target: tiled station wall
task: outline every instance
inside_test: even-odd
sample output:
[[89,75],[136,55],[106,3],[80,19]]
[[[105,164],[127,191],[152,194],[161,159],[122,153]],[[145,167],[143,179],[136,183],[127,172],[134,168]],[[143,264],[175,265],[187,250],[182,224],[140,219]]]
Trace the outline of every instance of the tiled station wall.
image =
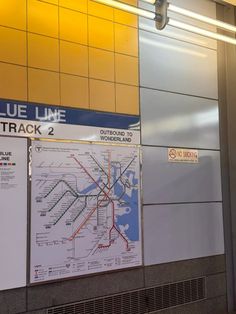
[[[13,99],[32,102],[67,106],[97,110],[133,114],[139,114],[138,63],[138,40],[137,17],[87,0],[0,0],[0,98]],[[128,3],[136,4],[136,0],[127,0]]]
[[[169,27],[160,33],[156,31],[153,22],[140,18],[138,31],[138,20],[135,16],[94,3],[89,0],[0,0],[0,98],[10,99],[122,113],[139,114],[139,92],[140,96],[143,163],[143,215],[144,267],[136,269],[103,274],[24,288],[9,290],[0,292],[0,314],[19,313],[45,314],[45,309],[49,307],[92,298],[199,277],[206,276],[207,300],[199,303],[162,313],[190,313],[213,314],[222,313],[226,308],[226,293],[221,185],[217,75],[217,47],[215,41]],[[182,147],[199,149],[199,163],[195,165],[189,164],[169,164],[167,160],[167,147]],[[207,0],[174,0],[170,2],[204,14],[208,13],[215,17],[215,4]],[[139,5],[153,11],[153,7],[140,1]],[[127,0],[128,3],[136,4],[136,0]]]

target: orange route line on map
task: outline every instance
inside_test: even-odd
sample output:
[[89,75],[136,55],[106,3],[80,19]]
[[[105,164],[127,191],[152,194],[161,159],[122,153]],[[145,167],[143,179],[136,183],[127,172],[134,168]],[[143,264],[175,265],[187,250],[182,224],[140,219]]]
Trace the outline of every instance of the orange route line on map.
[[[116,231],[122,238],[125,241],[127,250],[129,250],[129,244],[127,240],[117,228],[115,225],[115,209],[113,200],[109,197],[109,193],[111,189],[111,154],[109,151],[108,156],[108,188],[109,192],[107,194],[103,189],[103,192],[105,195],[103,199],[98,202],[97,206],[94,207],[86,218],[69,239],[69,241],[72,241],[76,236],[91,217],[96,210],[100,207],[102,207],[100,205],[104,200],[108,199],[111,201],[112,205],[112,213],[113,223],[111,228],[109,231],[109,245],[99,245],[99,248],[109,248],[111,245],[113,241],[111,239],[111,233],[114,228]],[[87,170],[75,156],[71,156],[79,165],[91,179],[101,190],[100,186],[96,181],[90,174]]]

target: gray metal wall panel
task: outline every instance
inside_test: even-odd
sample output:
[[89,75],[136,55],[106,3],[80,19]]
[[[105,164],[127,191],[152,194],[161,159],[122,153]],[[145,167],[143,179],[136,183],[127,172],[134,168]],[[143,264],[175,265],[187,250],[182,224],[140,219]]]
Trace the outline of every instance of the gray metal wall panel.
[[[163,30],[159,31],[156,29],[154,21],[144,18],[140,17],[139,22],[139,27],[144,30],[152,32],[165,36],[178,39],[184,41],[198,45],[207,47],[213,49],[217,50],[217,41],[209,38],[192,33],[176,28],[167,25]],[[193,0],[170,0],[168,1],[180,7],[188,9],[201,14],[206,15],[212,18],[216,19],[216,5],[214,2],[202,0],[195,1]],[[216,31],[215,27],[192,19],[182,16],[181,17],[181,21],[215,32]],[[155,9],[154,5],[141,1],[139,1],[139,7],[152,11]],[[179,15],[175,13],[169,12],[168,16],[179,20]]]
[[210,17],[215,19],[216,17],[216,3],[215,5],[214,1],[204,0],[197,0],[199,1],[191,0],[168,0],[169,3],[175,4],[175,5],[186,9],[191,10],[200,14],[206,15]]
[[168,162],[168,152],[167,148],[153,147],[143,147],[143,194],[144,204],[172,203],[185,202],[197,202],[218,201],[222,201],[221,185],[220,153],[217,151],[199,150],[199,163],[194,164],[182,163],[172,163]]
[[224,253],[223,218],[222,217],[222,205],[219,203],[209,203],[207,204],[198,204],[158,205],[148,206],[144,207],[144,261],[145,265],[151,265],[206,256],[216,255]]
[[217,101],[200,98],[147,89],[141,88],[141,106],[142,128],[142,145],[149,145],[170,146],[185,147],[190,147],[212,149],[219,149],[219,122],[218,103]]
[[162,36],[168,37],[182,41],[209,48],[216,50],[217,46],[217,44],[216,40],[215,40],[205,37],[198,35],[170,26],[167,25],[164,30],[160,31],[156,29],[154,21],[144,18],[140,18],[139,21],[139,25],[140,29],[158,34]]
[[140,78],[141,86],[150,88],[163,90],[198,96],[216,99],[218,98],[217,79],[217,58],[216,51],[184,42],[162,36],[152,33],[140,30]]

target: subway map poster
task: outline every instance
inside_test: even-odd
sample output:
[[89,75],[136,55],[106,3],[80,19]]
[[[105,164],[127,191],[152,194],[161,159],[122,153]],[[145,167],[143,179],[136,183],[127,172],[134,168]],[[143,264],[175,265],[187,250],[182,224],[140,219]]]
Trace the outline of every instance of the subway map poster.
[[142,264],[141,234],[140,185],[140,160],[138,147],[60,142],[32,141],[31,210],[31,283],[40,282],[125,268],[138,266]]

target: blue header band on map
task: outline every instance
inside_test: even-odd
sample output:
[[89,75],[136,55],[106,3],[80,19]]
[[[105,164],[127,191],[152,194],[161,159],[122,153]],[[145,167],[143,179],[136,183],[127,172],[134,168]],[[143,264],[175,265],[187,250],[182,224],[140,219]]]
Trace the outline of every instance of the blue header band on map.
[[72,108],[63,107],[59,106],[53,106],[20,102],[3,100],[0,100],[0,118],[25,120],[55,123],[59,123],[75,125],[79,125],[99,127],[112,128],[121,129],[140,130],[140,116],[111,113],[95,112],[95,111]]

